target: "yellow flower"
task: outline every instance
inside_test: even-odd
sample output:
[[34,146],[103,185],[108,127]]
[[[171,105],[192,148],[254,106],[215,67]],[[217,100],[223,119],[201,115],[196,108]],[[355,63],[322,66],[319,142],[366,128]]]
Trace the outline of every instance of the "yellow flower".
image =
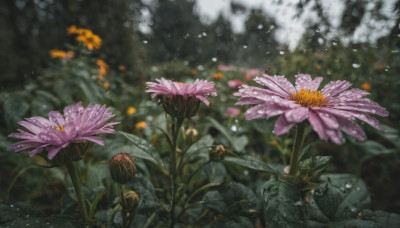
[[109,84],[110,83],[106,82],[104,83],[103,84],[104,88],[108,89],[109,88]]
[[131,106],[129,107],[128,107],[127,111],[127,115],[130,116],[131,116],[135,113],[136,113],[137,110],[135,110],[137,109]]
[[74,57],[74,53],[72,51],[68,51],[66,52],[61,50],[55,49],[53,49],[49,51],[49,53],[52,59],[53,58],[58,58],[66,60],[68,60]]
[[371,84],[367,82],[364,82],[361,87],[363,90],[370,91],[371,89]]
[[98,49],[100,48],[102,43],[102,39],[97,35],[92,32],[91,30],[85,29],[79,29],[79,35],[76,39],[84,44],[89,50]]
[[120,71],[126,71],[127,67],[126,69],[126,66],[122,65],[118,65],[120,66],[118,67]]
[[67,28],[67,33],[70,34],[78,34],[80,33],[80,29],[75,26],[76,25],[72,25]]
[[96,62],[96,63],[99,67],[99,70],[98,77],[101,82],[103,80],[103,76],[107,75],[109,71],[109,67],[107,63],[106,64],[104,60],[98,58]]
[[219,79],[223,78],[223,74],[220,72],[216,73],[214,73],[213,76],[213,78],[218,80]]
[[135,127],[139,129],[143,129],[146,128],[147,124],[145,121],[141,121],[137,123],[136,123]]

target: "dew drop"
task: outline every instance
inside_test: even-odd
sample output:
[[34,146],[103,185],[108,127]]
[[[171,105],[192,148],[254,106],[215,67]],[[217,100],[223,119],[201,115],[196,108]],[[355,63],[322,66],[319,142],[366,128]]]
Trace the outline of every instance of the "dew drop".
[[253,95],[258,95],[258,92],[253,92]]
[[353,63],[352,66],[354,68],[359,68],[361,64]]
[[356,207],[352,207],[349,209],[353,212],[356,212],[357,208],[356,210]]
[[244,49],[248,49],[246,48],[249,46],[245,45],[243,47]]
[[375,109],[371,109],[371,111],[374,115],[376,112],[376,110]]
[[235,125],[234,124],[231,128],[232,131],[235,132],[237,131],[237,126]]
[[260,23],[257,27],[258,29],[262,29],[263,27],[262,23],[261,25]]
[[279,52],[280,55],[284,55],[285,53],[286,52],[282,50],[280,51]]
[[212,62],[217,62],[217,58],[216,57],[212,57],[211,61],[212,59]]
[[143,40],[143,43],[146,44],[149,42],[147,40]]
[[345,188],[350,189],[352,187],[352,183],[353,182],[350,181],[346,182],[345,187]]

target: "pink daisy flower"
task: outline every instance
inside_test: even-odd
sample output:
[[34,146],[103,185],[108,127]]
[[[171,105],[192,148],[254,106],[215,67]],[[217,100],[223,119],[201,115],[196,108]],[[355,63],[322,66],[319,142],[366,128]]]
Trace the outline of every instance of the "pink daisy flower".
[[23,121],[17,123],[31,132],[18,129],[19,133],[13,133],[8,136],[10,137],[20,139],[22,139],[22,141],[15,143],[7,149],[8,151],[13,150],[19,152],[31,148],[35,148],[28,154],[31,156],[41,152],[44,148],[49,148],[48,157],[51,161],[63,147],[64,149],[72,143],[79,143],[87,140],[103,146],[104,144],[103,140],[99,137],[94,135],[102,133],[115,133],[112,126],[118,124],[118,122],[107,122],[110,118],[114,116],[105,105],[102,106],[98,104],[94,105],[90,104],[85,109],[80,102],[75,105],[71,105],[64,108],[64,115],[57,111],[53,111],[49,113],[49,119],[41,117],[33,117],[27,118]]
[[152,99],[160,95],[169,96],[179,96],[190,97],[194,96],[197,99],[204,102],[207,106],[211,103],[205,98],[209,95],[213,96],[217,96],[216,90],[214,90],[214,83],[203,80],[196,79],[196,81],[192,84],[187,84],[179,82],[176,82],[162,78],[160,79],[154,79],[159,83],[151,82],[147,82],[146,84],[149,89],[145,92],[149,92],[153,93],[152,95]]
[[257,105],[245,111],[245,117],[247,120],[263,118],[268,118],[279,115],[274,128],[275,135],[281,135],[287,133],[293,126],[306,120],[308,120],[312,127],[317,133],[322,140],[327,141],[328,139],[337,144],[343,144],[342,130],[351,136],[361,141],[365,141],[365,135],[363,131],[353,120],[358,119],[365,122],[380,131],[379,121],[367,114],[374,114],[385,117],[389,114],[387,110],[376,103],[364,97],[370,93],[360,89],[349,89],[351,83],[344,81],[337,81],[326,85],[321,91],[317,91],[322,81],[322,77],[318,77],[313,80],[309,74],[302,74],[296,75],[296,82],[294,87],[284,76],[270,76],[265,74],[261,77],[256,77],[254,81],[262,85],[267,87],[267,89],[244,85],[233,95],[241,97],[236,104],[239,105]]
[[198,112],[200,105],[201,101],[205,103],[207,106],[211,103],[207,99],[207,95],[216,96],[217,94],[214,88],[214,83],[205,80],[201,80],[197,79],[193,84],[187,84],[179,82],[176,82],[162,78],[155,80],[159,83],[149,82],[146,83],[149,89],[145,92],[152,92],[152,98],[158,98],[167,113],[174,117],[183,118],[189,118],[193,116]]

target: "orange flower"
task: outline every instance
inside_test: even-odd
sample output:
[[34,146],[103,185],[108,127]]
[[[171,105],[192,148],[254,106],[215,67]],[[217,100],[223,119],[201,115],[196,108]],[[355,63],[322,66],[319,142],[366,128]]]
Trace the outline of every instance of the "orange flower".
[[139,129],[142,129],[146,128],[147,124],[145,121],[141,121],[139,122],[134,126]]
[[126,71],[127,67],[126,69],[126,66],[122,65],[118,65],[120,66],[118,67],[120,71]]
[[103,80],[103,76],[107,75],[109,71],[109,67],[107,63],[103,60],[99,58],[98,58],[96,62],[96,64],[99,66],[99,70],[98,77],[101,82]]
[[213,78],[218,80],[219,79],[223,78],[223,74],[220,72],[215,73],[213,74]]
[[195,75],[197,74],[197,70],[196,69],[192,69],[191,72],[194,76]]
[[80,29],[75,26],[76,25],[72,25],[67,28],[67,32],[69,35],[74,34],[78,34],[80,33]]
[[66,60],[68,60],[74,57],[74,53],[72,51],[68,51],[66,52],[61,50],[55,49],[53,49],[49,51],[49,53],[52,59],[53,58],[58,58]]
[[104,83],[103,84],[104,88],[108,89],[109,88],[109,84],[110,83],[106,82]]
[[384,70],[385,66],[384,64],[379,64],[377,67],[377,71],[381,71]]
[[91,30],[85,29],[78,29],[78,33],[79,35],[76,39],[84,44],[89,50],[98,49],[100,48],[102,43],[102,39],[97,35],[92,32]]
[[127,115],[130,116],[131,116],[135,113],[136,113],[137,110],[135,110],[137,109],[131,106],[129,107],[128,107],[127,111]]
[[361,87],[363,90],[370,91],[371,89],[371,84],[367,82],[364,82]]

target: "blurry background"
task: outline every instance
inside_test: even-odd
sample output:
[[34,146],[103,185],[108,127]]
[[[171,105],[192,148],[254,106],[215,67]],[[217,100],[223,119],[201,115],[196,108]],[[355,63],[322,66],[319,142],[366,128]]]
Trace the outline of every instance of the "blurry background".
[[[333,80],[349,80],[356,87],[370,91],[372,98],[390,111],[390,118],[380,119],[385,126],[381,134],[363,125],[370,140],[364,144],[351,141],[340,147],[318,143],[314,148],[327,155],[334,155],[333,172],[353,173],[361,176],[371,189],[374,209],[400,213],[399,183],[400,163],[399,153],[400,85],[400,1],[390,0],[339,0],[331,1],[303,0],[299,1],[265,0],[101,0],[94,1],[74,0],[63,1],[49,0],[6,0],[0,2],[0,122],[0,141],[1,153],[0,184],[2,193],[23,165],[30,164],[30,159],[4,150],[12,143],[6,136],[15,130],[17,121],[33,115],[45,115],[51,110],[59,110],[66,105],[82,100],[86,102],[100,102],[113,106],[117,115],[116,119],[125,123],[121,128],[155,142],[159,133],[154,130],[141,130],[136,124],[146,121],[149,125],[157,123],[154,112],[162,115],[160,109],[144,92],[144,82],[160,77],[183,81],[197,78],[215,80],[219,96],[212,101],[212,108],[204,110],[202,116],[211,116],[227,127],[230,133],[244,140],[236,152],[261,154],[268,161],[280,160],[276,147],[265,144],[271,141],[272,121],[258,126],[261,122],[246,122],[242,116],[226,118],[225,109],[229,106],[233,107],[236,100],[232,95],[236,89],[227,86],[228,80],[238,79],[244,82],[261,73],[285,75],[292,81],[295,74],[302,73],[325,77],[323,84]],[[72,25],[91,30],[103,40],[102,47],[89,53],[92,59],[77,58],[69,62],[51,58],[49,51],[53,49],[73,49],[76,37],[67,35],[67,28]],[[46,202],[51,197],[57,198],[57,191],[62,192],[58,181],[31,179],[14,183],[13,198],[22,201]],[[96,58],[105,60],[108,77],[105,82],[97,76]],[[198,127],[224,142],[218,131],[207,125]],[[52,213],[59,211],[59,206],[53,204],[54,208],[44,208]],[[47,184],[45,190],[34,187],[43,182]],[[287,147],[290,143],[286,139],[276,139]],[[28,188],[33,188],[31,195],[22,195]]]

